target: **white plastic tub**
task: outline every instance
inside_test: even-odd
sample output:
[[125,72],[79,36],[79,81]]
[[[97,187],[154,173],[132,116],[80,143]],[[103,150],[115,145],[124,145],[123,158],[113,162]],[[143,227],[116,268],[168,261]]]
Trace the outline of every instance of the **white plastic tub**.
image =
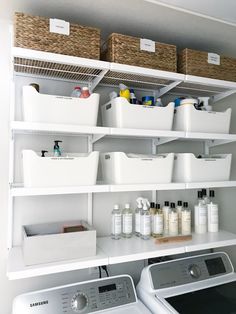
[[188,183],[193,182],[198,182],[221,181],[229,181],[230,177],[231,162],[232,154],[220,154],[212,155],[206,158],[197,158],[194,154],[190,153],[183,153],[179,154],[175,154],[174,162],[173,179],[174,182],[184,182]]
[[43,187],[66,186],[91,185],[96,185],[98,164],[99,156],[99,152],[92,152],[88,154],[69,154],[64,157],[40,157],[40,155],[35,152],[31,150],[22,150],[23,158],[23,178],[25,187]]
[[[96,230],[84,221],[71,221],[67,222],[61,222],[38,224],[30,225],[22,227],[23,243],[22,247],[23,251],[24,261],[26,265],[30,265],[65,260],[84,258],[96,255]],[[62,233],[64,226],[74,226],[77,225],[83,225],[87,230],[74,232]]]
[[110,152],[100,154],[100,158],[102,167],[103,178],[106,183],[117,184],[139,184],[166,183],[170,183],[172,179],[172,174],[174,157],[173,153],[158,155],[142,155],[126,154],[123,152]]
[[147,106],[130,104],[124,97],[119,97],[112,99],[109,103],[102,105],[102,116],[103,126],[109,127],[126,128],[146,129],[159,130],[170,130],[172,129],[174,110],[174,103],[169,103],[167,107]]
[[23,86],[23,112],[24,120],[30,122],[52,123],[69,124],[81,125],[90,126],[96,126],[97,122],[97,118],[99,105],[99,101],[100,95],[95,93],[90,95],[90,97],[86,98],[80,98],[61,96],[42,94],[38,93],[34,87],[30,86]]
[[208,111],[204,111],[198,110],[191,104],[183,105],[176,108],[176,112],[174,116],[174,130],[179,131],[194,132],[217,133],[221,133],[225,134],[229,133],[230,125],[231,113],[232,109],[230,108],[223,112]]

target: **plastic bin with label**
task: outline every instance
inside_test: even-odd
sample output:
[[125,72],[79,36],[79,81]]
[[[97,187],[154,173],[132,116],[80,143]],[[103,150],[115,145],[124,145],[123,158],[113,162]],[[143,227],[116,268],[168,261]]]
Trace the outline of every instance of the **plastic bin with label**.
[[174,182],[184,182],[188,183],[193,182],[198,182],[221,181],[229,181],[230,177],[231,164],[232,154],[218,154],[207,156],[202,156],[202,158],[198,158],[192,153],[182,153],[178,154],[175,154],[174,162],[173,179]]
[[91,94],[88,98],[80,98],[65,96],[60,96],[44,94],[38,93],[34,87],[30,86],[23,86],[23,116],[25,121],[32,122],[51,123],[66,124],[70,124],[88,126],[96,126],[97,122],[97,118],[99,105],[99,101],[100,95],[96,93]]
[[23,178],[25,187],[46,187],[67,186],[90,185],[94,185],[96,184],[99,156],[99,152],[95,151],[90,153],[80,154],[67,154],[66,156],[58,157],[51,156],[47,157],[42,157],[34,151],[30,150],[22,150],[23,158]]
[[116,97],[109,102],[103,105],[101,109],[102,111],[102,116],[103,126],[109,127],[126,128],[142,129],[163,130],[170,130],[172,129],[174,110],[174,103],[170,103],[165,107],[151,106],[137,105],[129,103],[126,98],[122,97]]
[[[23,244],[22,246],[23,250],[24,261],[26,265],[30,265],[65,260],[84,258],[96,255],[96,230],[84,221],[70,221],[68,222],[61,222],[37,224],[22,226]],[[87,230],[63,233],[63,227],[74,226],[77,225],[81,225]]]
[[174,122],[173,126],[174,130],[179,131],[193,132],[214,133],[221,133],[225,134],[229,133],[230,125],[231,113],[232,109],[230,108],[223,112],[197,110],[193,105],[189,105],[185,104],[187,105],[182,105],[176,108],[176,111],[174,115]]
[[127,154],[123,152],[109,152],[100,154],[100,158],[102,167],[103,178],[106,183],[117,184],[139,184],[166,183],[170,183],[172,179],[172,174],[174,157],[174,153],[155,155]]

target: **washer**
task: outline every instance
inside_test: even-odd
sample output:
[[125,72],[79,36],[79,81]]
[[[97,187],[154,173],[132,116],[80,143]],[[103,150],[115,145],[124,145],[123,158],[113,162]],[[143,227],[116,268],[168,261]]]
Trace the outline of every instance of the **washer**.
[[188,314],[236,314],[236,275],[228,255],[224,253],[213,253],[174,260],[151,265],[143,269],[140,281],[137,287],[137,293],[139,297],[149,308],[153,314],[171,314],[175,313]]
[[151,313],[137,298],[132,278],[127,275],[120,275],[122,276],[117,276],[105,278],[78,283],[66,285],[24,294],[16,297],[13,303],[13,314],[77,314],[98,313],[123,314],[149,314]]

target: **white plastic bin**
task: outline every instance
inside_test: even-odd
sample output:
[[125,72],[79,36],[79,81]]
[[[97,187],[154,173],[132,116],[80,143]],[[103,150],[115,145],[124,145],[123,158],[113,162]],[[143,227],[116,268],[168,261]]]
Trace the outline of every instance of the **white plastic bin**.
[[109,152],[100,154],[101,158],[100,157],[102,168],[103,178],[106,183],[117,184],[139,184],[166,183],[170,183],[172,178],[172,174],[174,157],[173,153],[158,155],[143,155],[127,154],[123,152]]
[[25,187],[43,187],[66,186],[91,185],[96,185],[98,164],[99,158],[99,152],[92,152],[88,154],[68,154],[64,157],[40,157],[40,155],[35,152],[31,150],[22,150],[23,158],[23,178]]
[[194,106],[189,104],[190,105],[183,105],[176,108],[176,112],[174,115],[174,122],[173,126],[174,130],[179,131],[193,132],[214,133],[221,133],[225,134],[229,133],[230,125],[231,113],[232,109],[230,108],[223,112],[207,111],[197,110]]
[[[22,246],[23,250],[24,261],[26,265],[30,265],[65,260],[84,258],[96,255],[96,230],[84,221],[71,221],[67,222],[61,222],[38,224],[22,226],[23,244]],[[62,233],[64,226],[74,226],[77,225],[83,225],[87,230],[74,232]]]
[[221,181],[229,181],[230,177],[231,162],[232,154],[218,154],[209,156],[205,158],[197,158],[194,154],[190,153],[183,153],[179,154],[175,154],[174,162],[173,179],[174,182],[184,182],[188,183],[193,182],[198,182]]
[[38,93],[34,87],[30,86],[23,86],[23,112],[24,120],[30,122],[52,123],[69,124],[88,126],[96,126],[97,122],[97,118],[99,105],[99,101],[100,95],[95,93],[91,94],[89,98],[80,98],[61,96],[42,94]]
[[170,130],[172,129],[174,110],[174,103],[169,103],[167,107],[147,106],[130,104],[125,97],[116,97],[106,104],[102,105],[102,116],[103,126],[109,127],[126,128],[142,129],[163,130]]

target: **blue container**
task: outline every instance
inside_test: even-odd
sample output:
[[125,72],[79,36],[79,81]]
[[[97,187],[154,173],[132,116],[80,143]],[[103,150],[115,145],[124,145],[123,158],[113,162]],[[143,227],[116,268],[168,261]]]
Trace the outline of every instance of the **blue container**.
[[142,105],[149,106],[153,106],[155,105],[154,100],[154,96],[143,96],[142,99]]

